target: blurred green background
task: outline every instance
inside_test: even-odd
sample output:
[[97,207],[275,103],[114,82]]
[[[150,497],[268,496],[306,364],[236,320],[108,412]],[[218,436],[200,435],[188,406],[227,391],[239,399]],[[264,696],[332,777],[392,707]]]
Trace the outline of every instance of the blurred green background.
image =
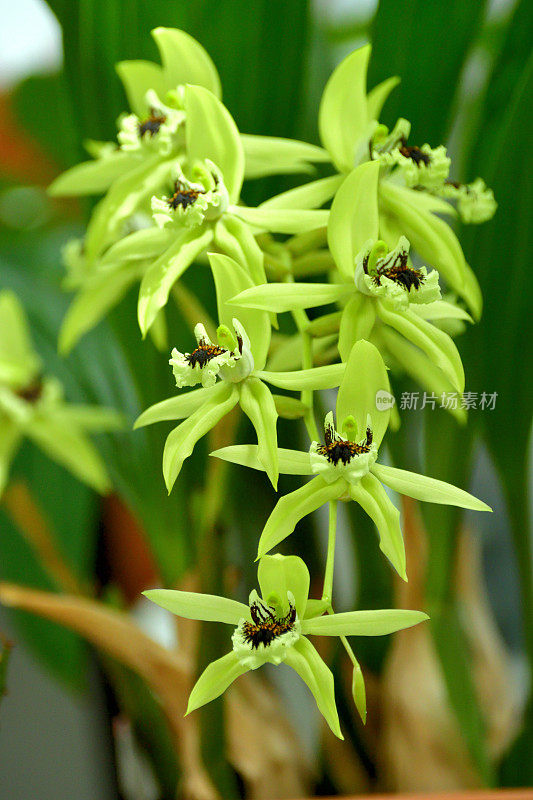
[[[533,709],[527,676],[533,663],[533,578],[528,496],[531,410],[531,222],[532,194],[530,128],[533,15],[532,3],[449,0],[360,1],[245,0],[54,0],[48,4],[62,30],[64,58],[60,71],[30,76],[0,94],[0,287],[14,289],[30,314],[34,339],[48,370],[64,382],[68,398],[115,406],[133,420],[145,407],[173,393],[167,358],[139,336],[135,320],[135,291],[64,360],[57,355],[55,339],[69,299],[62,291],[61,246],[80,233],[91,209],[90,202],[51,202],[42,190],[58,172],[84,158],[85,139],[112,140],[125,99],[113,65],[121,59],[158,57],[149,32],[155,26],[180,27],[195,36],[209,52],[221,74],[224,100],[242,132],[317,140],[317,105],[325,82],[335,64],[356,45],[372,40],[369,87],[395,73],[403,79],[386,106],[383,121],[391,126],[400,115],[412,121],[412,143],[447,144],[453,157],[453,179],[469,181],[481,174],[493,189],[500,208],[491,223],[457,231],[485,296],[482,321],[458,340],[470,392],[498,392],[495,410],[472,411],[466,429],[441,412],[413,412],[389,444],[395,462],[475,490],[496,508],[490,520],[467,519],[476,545],[465,553],[464,518],[444,506],[424,511],[426,555],[417,550],[422,573],[415,583],[432,618],[431,641],[420,645],[419,660],[432,673],[427,697],[443,694],[432,721],[394,706],[391,662],[409,683],[409,667],[388,641],[358,641],[357,655],[370,676],[370,693],[381,712],[364,732],[354,717],[349,684],[341,678],[339,706],[348,741],[344,751],[305,733],[300,783],[310,795],[415,788],[395,765],[408,757],[411,772],[423,768],[424,789],[533,785]],[[202,565],[190,531],[189,508],[205,472],[206,448],[198,448],[169,499],[161,475],[161,453],[167,430],[158,427],[100,437],[98,444],[110,468],[118,499],[105,503],[28,445],[18,455],[13,475],[25,482],[67,564],[105,603],[129,608],[140,590],[150,584],[176,585]],[[107,657],[94,657],[76,633],[19,611],[6,620],[13,639],[23,642],[67,693],[95,699],[103,708],[99,731],[107,730],[100,769],[109,771],[109,797],[174,797],[180,774],[160,709],[141,680]],[[254,580],[253,555],[257,536],[275,500],[265,480],[235,469],[222,522],[229,533],[218,555],[220,574],[233,570],[238,587]],[[385,607],[398,598],[390,570],[380,559],[367,522],[351,509],[340,541],[353,567],[339,573],[339,606]],[[58,591],[27,535],[0,505],[0,578],[23,585]],[[219,708],[203,721],[205,761],[225,796],[282,796],[255,792],[249,778],[224,753]],[[159,787],[154,795],[129,793],[123,776],[124,744],[109,720],[119,714],[133,722],[133,732]],[[290,544],[312,564],[320,565],[323,547],[319,531],[308,522]],[[247,184],[244,199],[254,204],[296,183],[296,179],[272,178]],[[0,709],[1,760],[23,751],[5,730],[3,713],[26,715],[9,695]],[[190,269],[184,283],[213,310],[213,298]],[[187,323],[174,311],[169,324],[172,346],[187,334]],[[484,574],[490,604],[481,608],[481,591],[471,574],[477,564]],[[309,708],[292,709],[302,728],[307,727]],[[220,645],[204,636],[200,658]],[[293,423],[282,424],[281,439],[293,435]],[[403,753],[399,731],[414,745]],[[26,798],[22,779],[12,797]],[[455,742],[443,758],[438,743]],[[291,687],[276,687],[287,700]],[[245,480],[248,503],[240,503]],[[400,381],[397,391],[412,388]],[[335,667],[342,674],[341,653]]]

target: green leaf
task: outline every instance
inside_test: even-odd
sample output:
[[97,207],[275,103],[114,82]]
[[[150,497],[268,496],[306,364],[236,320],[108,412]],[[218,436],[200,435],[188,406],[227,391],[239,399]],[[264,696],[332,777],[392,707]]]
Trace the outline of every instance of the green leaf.
[[238,202],[244,175],[244,154],[238,130],[232,117],[225,107],[216,96],[206,89],[200,86],[187,85],[185,89],[185,110],[187,119],[186,130],[186,147],[191,166],[197,161],[210,160],[221,170],[225,184],[232,202]]
[[228,598],[194,592],[163,589],[146,590],[142,594],[153,602],[179,616],[187,619],[238,625],[242,618],[249,619],[249,608],[244,604]]
[[349,492],[352,499],[359,504],[372,519],[378,530],[380,542],[380,548],[387,557],[402,579],[407,582],[405,549],[400,524],[400,513],[392,503],[378,480],[372,474],[367,474],[357,485],[349,484]]
[[256,432],[258,443],[258,457],[264,468],[274,488],[277,489],[277,485],[279,473],[276,426],[278,417],[274,401],[271,393],[267,386],[257,378],[250,377],[240,384],[239,402],[242,409],[249,418]]
[[421,501],[455,506],[478,511],[488,511],[492,510],[487,504],[465,491],[446,482],[407,471],[376,463],[372,468],[372,473],[382,482],[397,492]]
[[368,240],[377,240],[379,231],[378,194],[379,162],[369,161],[354,169],[346,178],[337,192],[332,204],[328,226],[328,244],[336,264],[344,278],[353,280],[355,267],[355,258]]
[[188,714],[223,694],[235,679],[247,672],[249,668],[241,666],[236,655],[233,651],[209,664],[204,671],[193,688],[189,700],[187,711]]
[[196,259],[209,245],[212,240],[213,232],[209,229],[186,229],[177,236],[175,242],[147,269],[142,280],[139,294],[138,309],[138,322],[144,337],[153,323],[161,308],[166,305],[170,291],[173,285]]
[[[210,453],[210,455],[232,463],[258,470],[265,471],[265,468],[259,458],[257,445],[235,445],[219,449]],[[310,475],[312,474],[308,452],[303,452],[291,450],[283,448],[278,448],[278,458],[279,470],[282,474],[305,475]]]
[[298,489],[280,499],[269,517],[261,535],[258,546],[258,558],[262,557],[292,533],[298,522],[330,500],[337,499],[346,491],[346,481],[341,478],[332,483],[328,484],[320,477],[315,477]]
[[207,401],[169,434],[166,441],[163,456],[163,472],[167,488],[170,492],[181,470],[183,463],[191,454],[197,441],[216,425],[226,414],[234,408],[238,401],[238,391],[234,385],[221,382],[216,384],[212,393]]
[[260,559],[258,567],[258,579],[262,597],[269,604],[272,598],[279,600],[283,603],[283,613],[287,612],[287,592],[291,592],[294,597],[296,610],[298,617],[303,620],[309,593],[310,579],[308,568],[302,559],[296,556],[285,556],[278,554],[272,556],[266,555]]
[[309,640],[303,637],[298,640],[294,646],[288,650],[285,663],[294,669],[306,684],[314,696],[319,710],[324,717],[332,731],[338,738],[343,739],[335,702],[334,676]]
[[334,164],[340,172],[347,172],[354,167],[356,146],[368,132],[368,117],[366,92],[367,68],[371,50],[370,45],[365,45],[352,53],[341,62],[328,80],[321,99],[318,122],[321,141],[329,153]]
[[376,400],[378,392],[390,393],[390,387],[386,369],[382,357],[375,346],[365,340],[361,340],[352,347],[346,366],[346,370],[338,391],[336,409],[337,425],[341,426],[348,416],[353,416],[357,424],[357,436],[362,437],[366,431],[368,414],[372,422],[373,441],[379,446],[388,427],[390,415],[390,408],[386,406],[378,408]]
[[220,98],[222,94],[220,80],[216,68],[207,52],[194,38],[184,31],[176,28],[157,27],[152,31],[152,35],[157,45],[162,59],[164,76],[168,89],[174,89],[179,86],[187,84],[193,84],[201,86],[213,93],[216,97]]
[[360,636],[377,636],[390,634],[413,626],[429,619],[428,615],[420,611],[412,610],[384,609],[386,610],[367,610],[339,613],[317,617],[302,621],[302,632],[306,635],[347,636],[355,635]]

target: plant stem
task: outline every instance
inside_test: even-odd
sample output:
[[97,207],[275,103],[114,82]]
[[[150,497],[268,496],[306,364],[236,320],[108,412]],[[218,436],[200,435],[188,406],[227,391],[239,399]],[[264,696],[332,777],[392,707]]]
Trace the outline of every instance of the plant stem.
[[337,500],[333,500],[329,502],[329,515],[328,544],[327,555],[324,579],[322,599],[331,605],[332,600],[334,564],[335,557],[336,535],[337,513]]

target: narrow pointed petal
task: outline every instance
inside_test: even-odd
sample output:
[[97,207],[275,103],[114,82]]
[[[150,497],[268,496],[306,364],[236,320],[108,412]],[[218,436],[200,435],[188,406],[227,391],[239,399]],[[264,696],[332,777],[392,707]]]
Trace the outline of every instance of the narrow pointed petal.
[[368,93],[367,98],[367,111],[368,119],[379,121],[382,109],[388,97],[395,87],[400,83],[401,79],[396,75],[384,80]]
[[209,245],[212,240],[212,232],[209,228],[196,230],[186,229],[178,235],[174,242],[147,270],[142,280],[139,294],[138,307],[138,319],[143,337],[147,333],[159,311],[166,305],[170,291],[173,285],[193,262]]
[[258,558],[262,557],[292,533],[298,522],[330,500],[338,499],[346,490],[346,481],[341,478],[328,485],[321,477],[315,477],[303,486],[291,493],[282,497],[277,503],[269,518],[261,535],[258,547]]
[[[235,445],[219,449],[210,453],[211,456],[216,457],[229,462],[262,471],[266,470],[259,458],[258,449],[258,445]],[[308,452],[296,451],[282,448],[278,448],[278,458],[279,470],[281,474],[305,475],[309,475],[313,474],[311,468],[309,456]]]
[[0,498],[7,484],[10,464],[21,441],[22,437],[20,430],[16,424],[4,416],[0,417]]
[[249,335],[252,352],[256,368],[260,369],[264,366],[270,345],[271,333],[271,324],[268,312],[247,309],[238,307],[233,301],[233,296],[252,286],[252,279],[236,261],[226,255],[210,253],[209,260],[216,287],[219,322],[232,329],[232,318],[237,318]]
[[349,491],[351,498],[356,502],[360,504],[363,509],[372,519],[378,531],[380,542],[380,548],[390,561],[402,579],[407,581],[405,548],[400,523],[400,513],[393,504],[380,483],[374,475],[368,474],[357,485],[349,484]]
[[142,60],[130,60],[117,63],[115,69],[122,83],[132,112],[142,120],[147,116],[148,110],[146,100],[146,95],[149,90],[155,91],[159,98],[163,100],[167,91],[171,88],[176,88],[167,84],[161,67],[151,62]]
[[372,468],[372,473],[383,483],[399,493],[421,501],[454,506],[477,511],[493,511],[487,504],[465,491],[443,481],[408,471],[376,463]]
[[[236,259],[249,274],[253,284],[259,284],[266,283],[266,277],[264,265],[264,255],[255,238],[249,226],[236,216],[228,214],[223,217],[216,226],[215,235],[219,228],[224,228],[228,236],[232,236],[242,254],[243,261]],[[231,252],[226,252],[227,255],[234,257]]]
[[375,321],[376,315],[373,301],[369,298],[359,292],[355,292],[346,305],[342,313],[339,332],[338,347],[341,358],[343,362],[348,362],[352,347],[356,342],[362,339],[369,340]]
[[259,286],[254,286],[241,292],[232,299],[232,305],[281,313],[293,310],[310,308],[335,302],[348,294],[352,291],[352,286],[343,284],[338,285],[326,283],[313,284],[309,283],[273,283]]
[[287,592],[291,592],[294,597],[297,614],[299,619],[303,618],[309,593],[310,579],[308,568],[302,559],[296,556],[285,556],[278,554],[272,556],[266,555],[260,559],[258,569],[258,580],[262,597],[268,604],[270,597],[276,597],[285,602],[287,598]]
[[108,270],[99,274],[85,284],[81,290],[75,296],[63,320],[58,339],[58,350],[61,355],[67,355],[85,334],[96,326],[107,314],[111,309],[119,303],[136,280],[141,276],[137,265],[133,266],[128,265],[114,271]]
[[217,70],[210,57],[203,47],[191,36],[182,30],[174,28],[157,27],[151,32],[159,50],[163,65],[163,70],[168,90],[188,83],[203,87],[211,92],[217,97],[221,98],[221,85]]
[[233,206],[230,211],[254,228],[274,233],[293,234],[304,233],[327,226],[330,210],[319,210],[271,209],[260,206],[256,208],[250,208],[242,206]]
[[168,435],[163,454],[163,472],[167,488],[170,492],[178,476],[184,461],[192,452],[197,441],[216,425],[222,418],[234,408],[238,401],[238,391],[234,386],[223,382],[215,385],[217,391],[212,393],[209,399]]
[[313,171],[312,164],[316,162],[330,162],[329,153],[322,148],[303,142],[275,137],[246,134],[241,134],[245,157],[245,177],[249,179],[281,174],[306,173]]
[[0,317],[2,324],[0,331],[0,381],[10,384],[23,385],[31,381],[41,367],[40,359],[33,349],[29,326],[24,310],[16,295],[8,290],[3,290],[0,294]]
[[442,300],[421,304],[411,304],[410,310],[425,320],[439,320],[454,319],[461,320],[473,323],[472,317],[461,307],[446,301]]
[[463,393],[465,384],[464,371],[460,355],[455,344],[448,334],[420,317],[411,310],[397,312],[391,309],[387,304],[380,301],[378,305],[378,315],[384,323],[391,326],[407,339],[426,353],[429,358],[435,361],[452,383],[457,392]]
[[336,68],[329,79],[324,90],[320,104],[318,121],[320,137],[324,147],[328,150],[335,165],[340,172],[347,172],[353,167],[356,147],[358,143],[367,133],[368,121],[366,87],[368,62],[371,50],[370,45],[365,45],[347,56]]
[[426,614],[418,610],[387,609],[383,610],[367,610],[347,612],[322,616],[302,621],[302,632],[306,635],[341,636],[379,636],[388,634],[411,627],[430,618]]
[[139,153],[117,151],[104,158],[83,162],[67,170],[57,177],[47,189],[48,194],[52,197],[95,195],[102,194],[108,190],[112,183],[142,162],[142,157]]
[[116,431],[125,428],[125,418],[123,414],[115,410],[116,409],[80,404],[66,404],[54,413],[55,419],[60,419],[67,425],[73,424],[87,431],[101,432],[108,431]]
[[253,373],[258,377],[270,384],[280,388],[296,391],[301,391],[307,389],[316,391],[334,388],[340,385],[345,371],[345,364],[337,364],[303,370],[296,370],[289,372],[272,372],[263,370]]
[[220,383],[210,387],[195,389],[167,399],[151,406],[142,413],[134,423],[134,429],[140,428],[157,422],[175,420],[187,418],[214,395],[218,396]]
[[201,86],[188,84],[185,89],[186,137],[186,150],[191,163],[208,159],[212,161],[221,171],[232,202],[237,202],[240,195],[244,173],[244,153],[239,133],[234,121],[229,112],[216,96]]
[[322,206],[333,197],[343,180],[343,175],[334,175],[329,177],[323,178],[287,191],[273,197],[261,204],[261,208],[280,209],[316,209]]
[[372,430],[375,443],[379,446],[388,427],[390,416],[390,407],[377,407],[376,398],[379,392],[390,393],[390,387],[386,368],[379,352],[374,345],[364,340],[359,340],[352,348],[346,366],[346,371],[340,386],[337,398],[337,422],[340,426],[346,418],[351,415],[355,418],[357,425],[357,436],[363,436],[367,426],[367,418],[370,413],[372,421]]
[[379,161],[369,161],[354,169],[347,177],[337,192],[332,204],[328,226],[328,245],[339,269],[344,278],[353,280],[356,257],[368,240],[378,239],[379,228],[378,195]]
[[249,619],[249,608],[242,603],[228,598],[194,592],[189,592],[165,589],[144,590],[143,595],[153,602],[179,616],[187,619],[225,623],[237,626],[242,618]]
[[258,457],[266,472],[274,488],[276,489],[279,475],[277,437],[276,425],[278,416],[271,392],[263,382],[256,378],[251,377],[241,383],[239,402],[242,409],[249,418],[255,429],[258,442]]
[[319,710],[324,717],[333,733],[340,739],[344,738],[341,731],[335,700],[334,678],[332,673],[309,640],[302,637],[288,653],[285,663],[294,669],[306,684],[314,696]]
[[235,653],[233,651],[209,664],[199,678],[191,693],[186,713],[188,714],[222,695],[235,679],[247,672],[248,668],[241,665]]

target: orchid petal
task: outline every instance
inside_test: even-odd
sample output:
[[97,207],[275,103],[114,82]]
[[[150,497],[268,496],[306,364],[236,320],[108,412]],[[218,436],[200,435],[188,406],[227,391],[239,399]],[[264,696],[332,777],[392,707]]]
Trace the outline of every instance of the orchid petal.
[[413,626],[430,618],[426,614],[418,610],[387,609],[383,610],[367,610],[338,613],[309,619],[302,622],[302,632],[306,635],[337,636],[378,636],[390,634]]
[[142,592],[144,596],[159,606],[168,610],[176,615],[187,619],[238,625],[241,619],[249,619],[249,608],[244,604],[229,598],[195,592],[190,592],[165,589],[155,589]]
[[281,313],[288,311],[325,305],[335,302],[353,291],[353,285],[347,284],[338,285],[325,283],[312,284],[308,283],[273,283],[249,288],[232,298],[233,305]]
[[259,208],[278,209],[316,209],[320,208],[333,197],[343,181],[343,175],[335,175],[320,179],[287,191],[273,197],[261,204]]
[[255,228],[275,233],[296,234],[310,231],[327,226],[330,211],[326,210],[271,209],[262,207],[252,208],[241,206],[231,206],[231,212]]
[[306,173],[313,171],[312,163],[317,162],[330,162],[329,154],[323,149],[317,146],[303,142],[275,137],[244,134],[240,134],[245,154],[245,178],[249,179],[281,174]]
[[297,616],[302,619],[304,615],[309,592],[310,580],[308,568],[302,559],[296,556],[285,556],[278,554],[272,556],[266,555],[260,559],[258,567],[258,579],[263,599],[269,604],[271,597],[282,601],[284,605],[281,613],[287,613],[287,593],[291,592],[294,597]]
[[[211,456],[216,457],[229,462],[262,471],[266,470],[259,458],[258,449],[257,445],[235,445],[219,449],[210,453]],[[281,474],[304,475],[309,475],[313,474],[311,468],[309,456],[308,452],[296,451],[282,448],[278,448],[278,457],[279,471]]]
[[271,392],[263,382],[256,378],[251,377],[241,383],[239,402],[242,409],[249,418],[255,429],[258,442],[258,456],[274,488],[276,489],[279,475],[276,425],[278,416]]
[[332,673],[309,640],[302,637],[288,651],[285,662],[288,666],[292,667],[306,684],[315,698],[318,708],[334,734],[340,739],[344,738],[341,732],[337,709],[335,701],[334,678]]
[[188,714],[222,695],[234,680],[248,671],[248,667],[244,667],[239,661],[237,655],[233,651],[209,664],[199,678],[190,695],[186,714]]
[[379,352],[374,345],[364,340],[360,340],[353,345],[346,366],[346,370],[338,392],[336,410],[337,424],[342,425],[343,421],[350,415],[355,418],[357,425],[357,434],[360,438],[366,431],[368,414],[372,421],[373,441],[379,446],[388,427],[390,415],[390,409],[387,405],[378,407],[377,400],[378,393],[385,393],[390,394],[390,387],[386,368]]
[[343,362],[347,362],[354,343],[362,339],[368,340],[373,329],[376,317],[374,304],[372,300],[359,292],[355,292],[349,300],[342,313],[339,331],[338,344],[339,353]]
[[155,92],[160,99],[164,99],[167,90],[171,88],[167,83],[161,67],[151,62],[142,60],[129,60],[116,63],[115,69],[122,83],[131,109],[141,120],[145,118],[148,110],[146,99],[147,92],[151,90]]
[[151,32],[160,53],[163,66],[164,75],[168,90],[176,88],[187,83],[201,86],[213,93],[216,97],[221,98],[221,87],[218,73],[210,57],[203,47],[191,36],[181,29],[158,27]]
[[339,386],[345,371],[345,364],[337,364],[303,370],[297,370],[289,372],[285,372],[255,371],[255,375],[270,384],[280,388],[296,391],[306,390],[307,389],[317,391],[325,389],[330,389]]
[[218,395],[220,383],[210,387],[195,389],[152,405],[141,414],[135,422],[133,427],[136,429],[159,422],[187,418],[209,399],[213,394]]

